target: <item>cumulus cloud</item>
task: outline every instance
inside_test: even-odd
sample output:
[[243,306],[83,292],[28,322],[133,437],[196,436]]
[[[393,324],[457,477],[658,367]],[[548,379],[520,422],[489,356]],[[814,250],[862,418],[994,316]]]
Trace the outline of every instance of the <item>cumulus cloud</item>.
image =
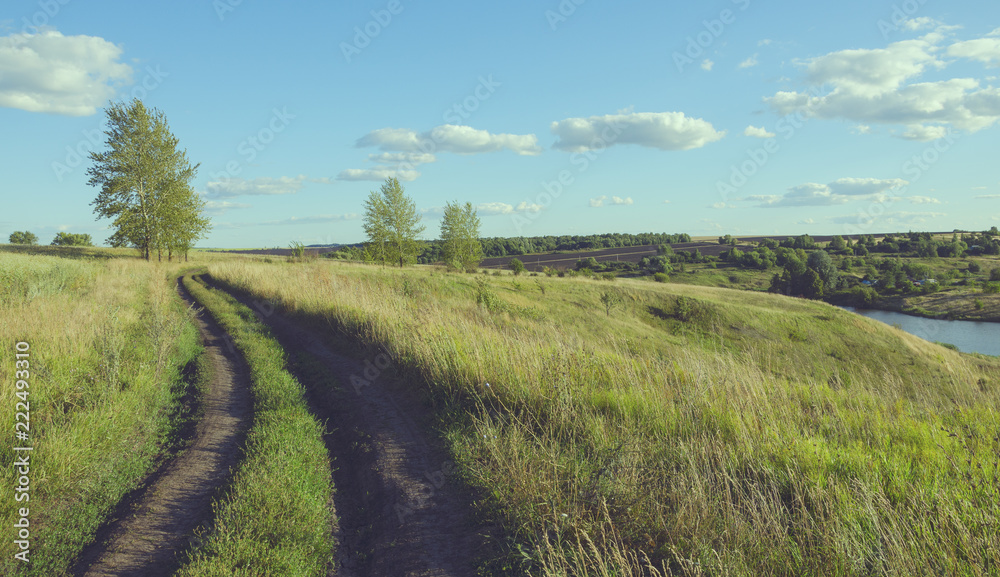
[[558,139],[552,147],[569,152],[581,152],[594,149],[601,149],[617,144],[632,144],[664,150],[685,150],[699,148],[723,138],[725,131],[716,131],[711,123],[699,118],[691,118],[680,112],[646,113],[634,113],[630,112],[584,118],[571,118],[552,123],[551,129]]
[[715,63],[711,60],[706,58],[702,61],[700,66],[703,70],[707,71],[711,71]]
[[761,127],[757,127],[750,125],[744,129],[744,135],[752,137],[763,138],[771,138],[775,137],[775,133],[769,132],[765,128]]
[[206,184],[207,198],[213,199],[228,198],[241,196],[293,194],[302,189],[304,182],[323,183],[330,183],[330,178],[308,178],[303,175],[293,177],[280,177],[276,178],[262,177],[250,180],[235,177],[222,180],[210,181]]
[[[942,137],[950,127],[974,132],[994,125],[1000,118],[1000,90],[982,86],[980,79],[966,77],[924,82],[917,81],[926,71],[942,69],[949,64],[940,55],[976,60],[992,65],[1000,62],[1000,38],[989,37],[959,42],[943,47],[947,36],[941,32],[949,27],[937,26],[937,30],[919,38],[892,43],[884,48],[837,51],[805,61],[806,78],[813,88],[803,92],[780,91],[764,100],[779,114],[798,112],[815,118],[841,119],[868,124],[902,125],[906,130],[896,135],[905,139],[925,141]],[[825,86],[831,91],[821,95],[818,89]],[[920,19],[914,26],[925,26],[929,23]]]
[[400,181],[407,182],[413,181],[420,176],[420,172],[412,170],[399,170],[381,167],[372,169],[345,169],[338,174],[337,180],[348,181],[383,181],[394,177]]
[[603,195],[596,198],[592,198],[589,202],[590,206],[595,208],[603,206],[605,201],[607,200],[607,196]]
[[384,153],[370,154],[368,158],[369,161],[381,164],[409,165],[414,166],[421,164],[431,163],[436,161],[435,155],[426,153]]
[[357,148],[376,147],[383,151],[416,153],[449,152],[460,154],[475,154],[508,150],[520,155],[537,155],[541,153],[536,135],[494,134],[467,126],[452,125],[448,124],[436,127],[428,131],[420,133],[407,129],[386,128],[374,130],[356,141]]
[[911,196],[906,199],[912,204],[941,204],[941,201],[935,198],[923,196]]
[[520,212],[530,212],[535,213],[539,212],[544,209],[544,206],[539,204],[533,203],[528,203],[527,201],[523,201],[515,207],[515,211]]
[[738,68],[743,69],[753,67],[758,65],[758,54],[755,54],[749,57],[745,60],[739,63]]
[[240,203],[225,201],[210,201],[205,201],[205,211],[214,214],[219,215],[231,209],[238,209],[249,208],[252,206],[244,203]]
[[888,190],[909,184],[905,180],[897,179],[850,178],[842,178],[828,184],[806,183],[789,188],[788,192],[783,195],[760,195],[748,196],[743,200],[757,202],[759,207],[791,207],[814,206],[831,206],[845,204],[854,199],[876,197],[883,196]]
[[56,31],[44,31],[37,34],[14,34],[0,38],[0,106],[28,111],[74,116],[86,116],[95,114],[98,108],[114,97],[117,88],[131,82],[133,71],[129,65],[121,62],[122,49],[103,38],[83,35],[65,36]]
[[625,206],[634,204],[633,198],[629,197],[623,198],[616,196],[609,197],[605,195],[598,196],[600,197],[590,199],[589,203],[591,207],[599,207],[607,205],[620,205]]

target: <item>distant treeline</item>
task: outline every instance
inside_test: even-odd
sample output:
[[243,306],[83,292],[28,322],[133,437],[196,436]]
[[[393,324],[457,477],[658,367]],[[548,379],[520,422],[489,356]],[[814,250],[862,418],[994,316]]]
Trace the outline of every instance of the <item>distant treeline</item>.
[[[576,251],[691,242],[690,234],[644,233],[638,234],[606,233],[604,234],[525,237],[513,237],[509,238],[495,237],[481,239],[484,258],[512,256],[555,251]],[[423,251],[417,261],[425,265],[441,261],[441,241],[431,241],[426,243]]]

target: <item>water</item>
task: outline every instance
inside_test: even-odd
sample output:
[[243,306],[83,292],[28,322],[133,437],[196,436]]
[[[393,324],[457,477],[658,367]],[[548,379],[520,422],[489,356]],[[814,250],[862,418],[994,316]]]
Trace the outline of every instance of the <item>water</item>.
[[1000,323],[972,321],[942,320],[922,318],[891,311],[863,309],[856,309],[852,307],[842,307],[848,310],[875,319],[887,324],[897,326],[901,329],[925,340],[953,344],[962,352],[976,352],[988,355],[1000,355]]

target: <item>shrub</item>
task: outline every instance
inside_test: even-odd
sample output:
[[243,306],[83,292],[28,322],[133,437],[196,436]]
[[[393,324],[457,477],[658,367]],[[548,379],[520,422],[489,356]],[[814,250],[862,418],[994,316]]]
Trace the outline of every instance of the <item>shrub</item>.
[[490,313],[494,314],[504,312],[508,310],[508,305],[496,294],[491,285],[480,279],[477,279],[476,300],[477,304],[487,309]]
[[600,298],[601,303],[605,306],[607,316],[610,316],[610,309],[623,305],[624,300],[620,293],[608,291],[603,293]]
[[989,280],[992,282],[1000,281],[1000,268],[993,268],[990,274]]
[[601,280],[612,281],[616,280],[617,276],[614,272],[610,272],[599,273],[598,278]]
[[662,283],[666,283],[669,279],[669,275],[665,273],[655,273],[653,276],[654,281]]
[[519,275],[525,271],[525,267],[522,261],[516,258],[510,260],[509,265],[508,265],[515,275]]
[[969,263],[968,267],[968,271],[971,273],[975,274],[981,272],[981,266],[978,262],[974,261],[973,261]]

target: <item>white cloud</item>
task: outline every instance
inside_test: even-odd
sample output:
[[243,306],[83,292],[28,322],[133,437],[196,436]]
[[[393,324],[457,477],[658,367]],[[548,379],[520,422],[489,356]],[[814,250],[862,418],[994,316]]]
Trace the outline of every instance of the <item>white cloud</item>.
[[0,38],[0,106],[30,111],[75,116],[86,116],[96,114],[98,108],[114,97],[117,88],[131,82],[133,71],[130,66],[121,62],[122,49],[103,38],[83,35],[65,36],[55,31],[46,31],[36,34],[14,34]]
[[854,127],[853,132],[857,134],[871,134],[872,130],[870,126],[864,124],[860,124]]
[[488,215],[502,215],[514,213],[514,207],[510,204],[499,202],[491,202],[489,203],[482,203],[476,206],[477,214]]
[[228,198],[241,196],[294,194],[300,190],[305,182],[324,183],[330,183],[330,178],[308,178],[303,175],[293,177],[281,177],[277,178],[261,177],[251,180],[235,177],[217,181],[209,181],[206,185],[206,197],[213,199]]
[[757,45],[760,46],[766,46],[772,44],[773,41],[770,39],[763,39],[759,41],[758,41]]
[[593,198],[589,200],[590,207],[594,207],[594,208],[603,206],[604,202],[607,200],[607,196],[603,195],[596,198]]
[[941,23],[929,17],[919,17],[905,20],[902,25],[904,29],[911,31],[917,31],[940,27]]
[[974,197],[974,198],[979,199],[1000,199],[1000,194],[993,194],[991,195],[979,195]]
[[[947,216],[947,213],[928,212],[889,211],[878,217],[879,220],[889,224],[901,224],[905,225],[922,224],[931,219]],[[841,224],[866,224],[870,223],[874,220],[872,216],[866,213],[861,213],[854,215],[849,215],[838,217],[833,217],[829,219],[831,222]]]
[[571,118],[552,123],[551,130],[558,138],[552,148],[570,152],[579,152],[607,147],[616,144],[632,144],[664,150],[684,150],[700,148],[725,136],[725,131],[716,131],[710,123],[702,119],[686,117],[683,112],[641,113],[628,113],[600,116],[592,116],[588,118]]
[[815,220],[812,218],[806,218],[808,219],[801,220],[797,222],[797,224],[802,225],[810,225],[815,224]]
[[402,165],[415,166],[421,164],[432,163],[436,161],[436,157],[432,154],[424,153],[390,153],[385,152],[369,155],[368,160],[379,164]]
[[906,131],[900,135],[903,139],[925,142],[943,137],[948,134],[949,128],[943,125],[923,125],[918,124],[908,126]]
[[769,132],[765,128],[761,127],[757,127],[750,125],[744,129],[744,135],[753,137],[762,138],[772,138],[776,136],[775,133]]
[[469,127],[449,124],[436,127],[428,131],[421,133],[406,129],[383,128],[375,130],[357,140],[356,147],[378,147],[381,151],[408,152],[414,153],[431,151],[464,154],[474,154],[509,150],[521,155],[539,155],[541,151],[535,135],[495,134]]
[[718,209],[737,208],[732,204],[728,204],[724,202],[719,202],[711,204],[707,208]]
[[941,201],[935,198],[923,196],[913,196],[905,198],[912,204],[942,204]]
[[223,213],[231,209],[237,209],[250,208],[251,204],[240,203],[225,201],[205,201],[205,211],[218,215]]
[[599,207],[607,205],[609,206],[614,205],[618,205],[625,206],[634,204],[633,198],[629,197],[623,198],[616,196],[609,197],[605,195],[598,196],[600,197],[590,199],[589,203],[590,207]]
[[671,200],[665,200],[664,199],[663,204],[670,204],[671,202]]
[[994,67],[1000,64],[1000,37],[993,37],[989,37],[958,42],[948,47],[947,54],[952,57],[963,58],[979,61],[989,66]]
[[414,180],[420,176],[420,172],[412,170],[398,170],[387,168],[377,168],[373,169],[346,169],[338,173],[337,180],[350,181],[383,181],[390,178],[395,178],[404,182],[409,182]]
[[[843,50],[805,61],[807,79],[813,87],[809,92],[779,92],[764,100],[777,112],[783,114],[799,112],[812,117],[831,119],[845,119],[866,124],[888,124],[905,126],[906,130],[895,134],[901,138],[924,141],[942,137],[950,127],[973,132],[992,126],[1000,119],[1000,89],[982,86],[980,79],[964,77],[925,82],[914,82],[929,69],[944,69],[949,63],[938,57],[944,51],[950,56],[969,58],[989,63],[1000,62],[1000,38],[985,38],[952,44],[946,51],[941,46],[947,36],[941,32],[953,27],[938,26],[936,31],[915,39],[891,43],[886,48]],[[818,87],[830,87],[829,93],[820,96]],[[913,26],[927,24],[922,20]]]
[[706,71],[711,71],[715,63],[711,60],[706,58],[701,63],[701,68]]
[[755,54],[749,57],[738,65],[738,68],[742,69],[747,68],[753,67],[758,65],[758,54]]
[[850,178],[842,178],[828,184],[806,183],[793,187],[784,195],[759,195],[749,196],[742,200],[757,202],[759,207],[791,207],[814,206],[831,206],[845,204],[852,200],[883,196],[888,190],[908,184],[905,180],[897,179]]
[[621,198],[617,196],[612,196],[611,201],[612,205],[634,205],[632,197]]
[[523,201],[515,207],[515,211],[520,212],[532,212],[537,213],[544,209],[543,205]]

